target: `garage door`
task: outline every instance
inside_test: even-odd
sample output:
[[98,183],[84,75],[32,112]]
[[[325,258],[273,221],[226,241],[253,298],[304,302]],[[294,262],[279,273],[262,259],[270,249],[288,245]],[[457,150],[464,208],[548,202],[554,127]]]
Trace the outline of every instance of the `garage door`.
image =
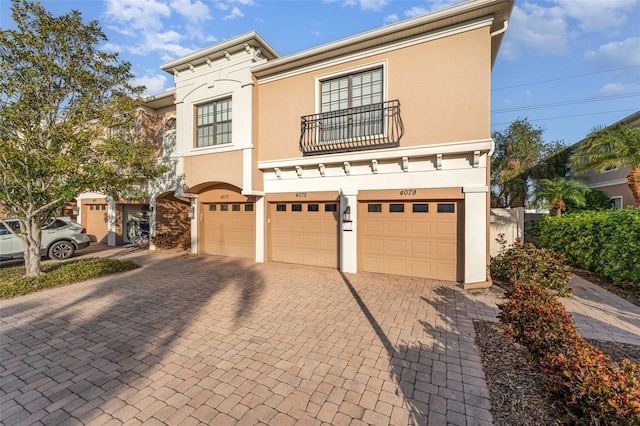
[[91,241],[106,243],[107,241],[108,227],[108,219],[107,215],[108,211],[107,204],[98,204],[82,205],[82,224],[87,230],[87,234]]
[[203,216],[203,231],[202,254],[254,259],[255,255],[255,215],[253,203],[213,203],[200,205]]
[[459,204],[454,201],[415,201],[409,202],[392,202],[387,201],[359,203],[359,259],[360,269],[364,271],[448,280],[456,281],[458,262],[457,235]]
[[338,268],[339,264],[338,253],[338,201],[331,202],[279,203],[271,203],[269,219],[270,241],[270,257],[272,261]]

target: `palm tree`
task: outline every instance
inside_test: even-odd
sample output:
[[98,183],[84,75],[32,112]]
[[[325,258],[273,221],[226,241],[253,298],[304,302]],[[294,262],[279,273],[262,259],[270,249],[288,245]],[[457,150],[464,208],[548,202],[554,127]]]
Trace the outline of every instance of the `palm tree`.
[[618,123],[612,126],[595,128],[576,148],[571,157],[571,161],[576,172],[580,173],[591,169],[600,170],[606,168],[616,168],[624,166],[631,166],[631,171],[625,179],[635,199],[636,205],[640,207],[640,128],[631,128],[627,123]]
[[585,194],[589,191],[588,187],[582,183],[576,180],[563,178],[556,178],[554,179],[542,179],[538,182],[538,186],[534,193],[536,201],[543,202],[549,206],[550,210],[554,211],[556,216],[561,216],[562,211],[566,210],[565,201],[569,201],[577,206],[583,206],[587,203]]

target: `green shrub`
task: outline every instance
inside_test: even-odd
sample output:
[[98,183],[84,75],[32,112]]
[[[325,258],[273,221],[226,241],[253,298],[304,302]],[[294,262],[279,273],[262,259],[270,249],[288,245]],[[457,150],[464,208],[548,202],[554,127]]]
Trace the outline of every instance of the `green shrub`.
[[540,225],[540,245],[564,254],[568,264],[603,274],[615,281],[629,281],[640,285],[640,216],[640,209],[634,208],[619,210],[591,211],[568,214],[558,217],[544,217]]
[[534,283],[544,288],[557,291],[560,296],[568,294],[572,291],[567,285],[572,275],[570,269],[565,265],[563,256],[551,250],[538,248],[528,242],[524,244],[517,244],[491,259],[490,270],[491,276],[499,279],[506,280],[512,285],[522,282]]
[[518,283],[507,291],[508,302],[498,305],[501,311],[499,317],[507,332],[528,349],[549,377],[543,388],[549,392],[555,407],[563,421],[569,424],[598,424],[633,425],[640,424],[640,369],[634,364],[626,360],[619,364],[614,363],[602,352],[594,347],[578,334],[574,324],[561,303],[547,291],[531,283]]
[[60,263],[51,263],[42,265],[42,275],[35,277],[25,277],[25,267],[17,267],[0,269],[0,299],[29,293],[42,289],[86,280],[110,274],[132,270],[138,267],[134,262],[105,258],[87,258]]

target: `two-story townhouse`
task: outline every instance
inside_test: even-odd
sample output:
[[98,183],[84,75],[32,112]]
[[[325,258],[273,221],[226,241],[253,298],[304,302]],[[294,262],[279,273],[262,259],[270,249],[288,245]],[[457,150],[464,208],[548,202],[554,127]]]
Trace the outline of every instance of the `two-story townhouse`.
[[[85,227],[92,241],[107,244],[111,246],[126,244],[130,243],[128,232],[134,221],[147,223],[152,216],[150,212],[149,197],[134,200],[120,199],[114,199],[98,192],[88,192],[79,194],[76,198],[65,205],[61,211],[62,215],[71,217]],[[145,99],[144,104],[136,111],[136,128],[127,130],[137,133],[137,137],[151,142],[155,149],[155,154],[160,161],[166,162],[166,156],[171,152],[167,140],[165,129],[175,118],[175,108],[173,100],[173,89],[168,92]],[[166,180],[166,176],[147,187],[139,188],[145,193],[155,197],[159,186]],[[125,131],[119,128],[104,129],[105,135],[109,132]],[[171,177],[173,172],[166,174]]]
[[[170,190],[170,185],[165,187],[163,196],[189,201],[187,214],[190,219],[192,251],[199,254],[218,255],[262,260],[261,247],[257,245],[256,224],[262,221],[262,202],[264,194],[261,174],[257,167],[257,111],[258,97],[256,81],[251,71],[252,66],[279,57],[278,53],[255,32],[250,32],[162,65],[161,69],[174,75],[175,82],[176,148],[170,155],[177,167],[172,172],[180,181]],[[167,215],[167,208],[156,201],[156,228],[173,222]]]
[[457,281],[469,284],[487,282],[487,269],[489,160],[493,146],[490,131],[490,95],[491,71],[513,3],[509,1],[479,1],[462,4],[252,67],[259,87],[259,168],[263,171],[266,206],[265,244],[267,260],[337,267],[344,272],[369,271]]
[[[488,283],[489,169],[493,144],[490,133],[490,96],[491,72],[513,5],[513,0],[476,0],[384,27],[282,58],[254,31],[168,63],[160,68],[175,75],[176,153],[181,185],[172,190],[180,199],[190,199],[192,252],[199,253],[331,267],[346,272],[368,271],[458,281],[471,286]],[[156,200],[156,223],[164,221]]]
[[[615,207],[619,209],[637,205],[626,180],[631,170],[631,166],[623,166],[623,167],[603,169],[601,170],[593,170],[580,174],[575,175],[576,178],[584,180],[589,187],[595,189],[605,192],[613,201]],[[632,128],[636,128],[640,127],[640,110],[611,125],[613,126],[622,123],[626,124]],[[571,147],[579,146],[580,141]]]

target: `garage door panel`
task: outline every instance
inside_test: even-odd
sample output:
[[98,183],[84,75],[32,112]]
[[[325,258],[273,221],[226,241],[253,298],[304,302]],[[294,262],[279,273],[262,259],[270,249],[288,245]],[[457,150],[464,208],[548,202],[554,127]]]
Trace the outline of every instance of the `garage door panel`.
[[390,255],[397,255],[402,256],[407,254],[407,240],[387,240],[387,250]]
[[431,249],[432,243],[427,241],[414,241],[416,240],[410,242],[410,251],[408,254],[412,256],[427,256],[431,254]]
[[[255,254],[255,215],[252,204],[202,204],[204,220],[203,229],[203,254],[253,259]],[[249,212],[245,210],[247,205],[251,205]]]
[[336,202],[313,202],[309,203],[295,202],[284,202],[270,205],[269,221],[270,259],[274,261],[330,267],[338,267],[338,222],[336,213],[325,209],[326,204],[336,205]]
[[394,220],[389,220],[387,223],[387,233],[403,235],[407,233],[407,224],[405,221],[401,221],[396,219]]
[[[361,270],[438,279],[457,280],[458,258],[457,240],[458,224],[458,203],[442,202],[431,200],[414,200],[405,202],[393,201],[381,201],[363,202],[358,209],[359,213],[359,262]],[[447,204],[448,209],[438,209],[438,204]]]

